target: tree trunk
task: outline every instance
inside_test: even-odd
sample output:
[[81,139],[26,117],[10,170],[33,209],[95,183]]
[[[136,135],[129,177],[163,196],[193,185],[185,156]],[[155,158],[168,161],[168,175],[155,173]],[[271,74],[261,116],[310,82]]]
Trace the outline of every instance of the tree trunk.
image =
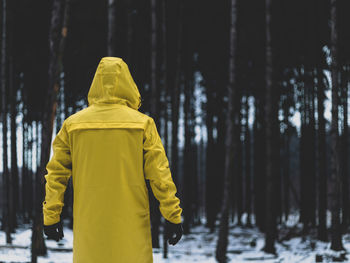
[[242,96],[241,92],[236,91],[236,103],[235,103],[237,111],[236,115],[237,121],[233,129],[236,130],[234,140],[236,140],[237,150],[238,153],[235,159],[236,160],[235,172],[234,177],[236,178],[235,183],[235,189],[236,199],[235,197],[237,212],[237,225],[241,227],[242,223],[241,220],[243,212],[243,204],[242,206],[243,198],[243,189],[242,191],[243,183],[242,177],[243,171],[243,157],[241,153],[243,152],[243,144],[241,140],[242,124],[241,120],[242,120],[241,108],[242,104]]
[[331,242],[331,249],[337,251],[344,250],[342,242],[342,235],[340,219],[341,205],[340,207],[341,197],[341,178],[339,168],[339,140],[338,123],[339,85],[339,79],[338,56],[337,52],[338,50],[338,40],[337,25],[336,21],[337,17],[336,12],[337,14],[336,0],[331,0],[331,58],[332,56],[331,65],[332,93],[332,103],[331,142],[331,176],[330,185],[331,189],[330,200],[330,207],[332,215]]
[[172,117],[172,132],[171,136],[172,140],[171,145],[171,166],[174,183],[177,184],[178,172],[178,133],[179,111],[179,102],[180,98],[179,93],[179,88],[181,84],[181,68],[182,46],[182,29],[183,25],[182,20],[182,6],[183,4],[181,0],[179,2],[179,17],[178,26],[177,47],[176,66],[176,70],[174,84],[172,92],[172,107],[171,111]]
[[237,147],[235,138],[236,132],[233,128],[234,124],[233,124],[235,113],[235,109],[234,104],[236,92],[236,66],[237,32],[237,0],[231,0],[230,24],[229,47],[229,78],[227,88],[228,102],[226,120],[225,156],[224,179],[224,187],[223,200],[221,210],[221,216],[218,241],[216,248],[216,260],[221,263],[226,262],[226,255],[228,243],[228,237],[229,225],[228,225],[230,202],[230,192],[231,174],[233,163],[232,156],[236,157],[238,153],[236,147]]
[[265,231],[265,222],[264,217],[265,211],[265,204],[264,200],[266,189],[266,170],[264,169],[265,165],[266,155],[264,151],[266,144],[265,137],[264,122],[263,93],[259,94],[255,100],[255,108],[254,133],[254,143],[253,141],[254,149],[254,205],[254,209],[256,220],[256,224],[260,231]]
[[[193,200],[192,196],[193,190],[192,179],[194,175],[192,173],[192,165],[193,159],[191,155],[192,148],[191,143],[191,110],[192,88],[192,83],[190,77],[189,69],[188,66],[185,70],[185,83],[184,88],[185,86],[184,94],[185,92],[184,119],[185,138],[184,155],[184,179],[183,183],[184,187],[184,225],[183,223],[184,230],[184,234],[189,234],[190,230],[190,225],[192,224],[193,216],[193,209],[192,204]],[[186,62],[190,64],[190,61]]]
[[310,186],[309,190],[310,196],[310,200],[311,204],[309,208],[310,212],[310,218],[311,226],[314,227],[316,226],[316,183],[315,185],[316,179],[316,155],[315,151],[316,143],[316,136],[315,113],[315,81],[314,70],[309,74],[311,74],[310,79],[310,121],[309,127],[310,131],[310,146],[311,144],[310,150],[309,175],[311,177],[310,182]]
[[305,202],[306,198],[305,181],[307,174],[305,174],[305,163],[304,156],[306,155],[305,146],[305,122],[306,116],[305,118],[306,113],[305,106],[305,89],[302,89],[301,93],[300,112],[301,117],[300,136],[299,144],[300,146],[300,178],[299,176],[300,182],[300,196],[301,202],[300,211],[300,215],[299,219],[301,223],[303,223],[305,229],[306,216],[306,214],[307,206],[306,208],[307,201]]
[[206,120],[207,134],[208,140],[207,138],[206,157],[206,188],[205,192],[206,214],[206,226],[210,228],[210,232],[214,232],[215,226],[216,217],[215,196],[215,182],[216,178],[214,170],[214,163],[215,158],[214,151],[213,122],[213,107],[214,109],[213,96],[211,91],[211,87],[206,87],[207,99],[207,109]]
[[252,223],[251,222],[251,204],[252,200],[251,179],[251,138],[249,124],[249,104],[248,97],[249,99],[248,92],[246,94],[246,99],[245,106],[246,114],[245,135],[245,208],[247,215],[247,217],[246,226],[251,227]]
[[[290,207],[289,194],[289,184],[290,178],[289,174],[290,170],[290,149],[289,145],[290,143],[289,139],[290,135],[290,127],[288,118],[289,116],[289,103],[285,100],[283,112],[284,114],[284,118],[285,130],[283,138],[284,150],[283,171],[283,187],[282,184],[283,189],[283,193],[284,199],[283,197],[284,216],[284,220],[287,221],[288,219]],[[285,99],[288,100],[288,97]]]
[[168,89],[167,66],[167,43],[166,38],[167,40],[166,25],[166,2],[162,0],[161,5],[161,43],[162,41],[161,50],[161,66],[160,70],[161,74],[161,91],[162,103],[161,107],[162,107],[161,111],[163,115],[163,122],[164,126],[163,133],[164,143],[164,147],[167,154],[168,152]]
[[27,186],[28,192],[28,198],[29,202],[28,207],[28,216],[30,220],[33,220],[33,206],[34,208],[33,199],[33,192],[34,194],[33,187],[33,164],[32,166],[33,160],[33,124],[31,116],[30,118],[30,122],[28,130],[28,150],[29,148],[28,157],[28,182]]
[[36,191],[35,216],[33,224],[32,245],[31,249],[32,253],[32,263],[37,262],[37,255],[45,255],[47,253],[42,231],[43,220],[42,205],[44,194],[44,186],[46,170],[46,166],[49,160],[50,156],[51,142],[53,130],[53,126],[55,118],[57,105],[57,95],[59,88],[60,73],[62,70],[62,59],[67,33],[67,29],[69,14],[70,1],[68,0],[64,1],[54,0],[52,10],[51,22],[49,40],[50,47],[49,74],[49,84],[47,92],[47,99],[43,109],[41,141],[41,146],[40,167],[38,167],[35,178],[35,183],[37,187]]
[[[186,26],[183,33],[184,39],[184,86],[183,84],[185,98],[183,111],[184,113],[184,136],[185,138],[183,156],[183,171],[184,203],[184,225],[183,223],[184,230],[184,234],[190,234],[190,226],[192,225],[194,216],[193,198],[194,192],[193,177],[194,179],[193,164],[194,160],[193,156],[192,137],[192,131],[193,127],[192,122],[193,118],[192,111],[193,89],[193,61],[191,53],[192,47],[190,40],[190,30],[188,26]],[[184,12],[184,24],[189,25],[189,12]]]
[[152,116],[155,120],[156,124],[159,124],[158,115],[158,103],[157,76],[157,30],[156,9],[156,0],[151,0],[151,107],[150,105],[151,113]]
[[[159,96],[158,98],[157,81],[157,31],[156,8],[156,0],[151,0],[151,46],[151,99],[150,104],[151,115],[154,119],[158,128],[159,126],[158,106],[158,102]],[[160,247],[159,240],[160,212],[158,206],[158,202],[152,193],[150,195],[151,223],[152,241],[152,245],[155,249]]]
[[[162,36],[162,64],[161,68],[163,84],[164,100],[163,108],[164,116],[164,145],[166,153],[168,153],[168,148],[169,150],[168,143],[168,89],[167,66],[167,40],[166,42],[167,37],[166,22],[166,1],[162,1],[161,6],[162,20],[161,24]],[[166,239],[165,238],[165,231],[163,231],[163,258],[167,258],[168,256],[168,244]]]
[[7,0],[2,0],[2,27],[1,50],[1,93],[2,123],[2,127],[3,161],[3,198],[5,206],[3,209],[2,226],[6,233],[6,243],[10,244],[12,243],[11,232],[10,220],[11,212],[11,196],[10,198],[11,190],[10,191],[11,184],[10,177],[8,168],[7,137],[8,126],[7,123],[7,59],[7,39],[8,41],[7,30],[8,25],[7,14],[8,9],[7,6]]
[[346,232],[349,225],[349,197],[348,166],[348,161],[347,163],[348,157],[348,82],[347,77],[348,71],[346,68],[341,74],[341,95],[343,115],[343,131],[341,139],[341,165],[342,187],[342,224],[343,232]]
[[27,115],[25,107],[25,101],[26,101],[23,89],[22,87],[22,94],[21,98],[23,103],[22,113],[23,117],[22,120],[22,152],[22,157],[23,161],[22,162],[21,179],[22,201],[22,207],[21,205],[24,222],[25,223],[29,223],[28,209],[28,205],[27,188],[28,182],[27,177],[28,179],[27,167],[28,145],[27,147],[28,141],[28,135],[27,137],[28,132]]
[[127,33],[126,42],[127,46],[126,51],[126,62],[127,60],[129,64],[133,64],[132,61],[132,52],[133,42],[132,44],[133,36],[133,27],[132,20],[134,12],[132,8],[132,0],[128,0],[126,4],[127,20]]
[[107,47],[107,52],[108,56],[115,56],[116,52],[115,53],[116,49],[116,0],[108,0],[108,9],[107,13],[108,25]]
[[318,182],[319,180],[318,188],[319,186],[318,193],[318,239],[322,241],[327,242],[328,241],[327,228],[326,224],[327,220],[327,213],[326,215],[327,207],[327,167],[326,144],[325,119],[324,116],[324,102],[325,98],[324,89],[324,84],[321,69],[318,69],[318,81],[317,90],[318,130]]
[[55,133],[56,135],[59,131],[63,123],[62,115],[63,111],[63,89],[61,86],[58,91],[57,101],[56,118],[56,129]]
[[266,79],[265,106],[266,150],[266,178],[267,182],[266,189],[266,211],[270,211],[265,213],[265,224],[266,228],[265,235],[265,245],[263,249],[266,253],[275,253],[276,225],[276,211],[274,196],[275,189],[274,184],[275,174],[273,154],[274,148],[273,142],[277,138],[273,138],[274,132],[274,123],[276,118],[274,108],[275,101],[274,100],[273,66],[272,56],[271,33],[271,8],[272,0],[265,0],[266,24]]
[[18,197],[19,189],[18,180],[19,182],[18,176],[17,153],[17,138],[16,134],[17,128],[16,124],[17,110],[17,104],[16,87],[14,81],[16,77],[14,73],[14,68],[13,59],[14,58],[10,57],[9,66],[10,64],[10,84],[9,82],[10,88],[10,92],[9,97],[11,101],[10,103],[11,121],[11,190],[12,188],[11,195],[11,205],[12,203],[11,212],[11,219],[10,224],[11,224],[10,228],[14,233],[14,230],[17,226],[17,219],[16,215],[17,215],[19,203],[18,205],[19,198]]
[[313,102],[314,98],[314,77],[310,66],[305,66],[303,77],[304,82],[303,95],[303,106],[302,137],[300,141],[301,151],[301,192],[301,221],[303,224],[303,233],[307,234],[311,227],[315,226],[316,210],[316,192],[315,183],[316,179],[315,174],[315,135],[314,104]]

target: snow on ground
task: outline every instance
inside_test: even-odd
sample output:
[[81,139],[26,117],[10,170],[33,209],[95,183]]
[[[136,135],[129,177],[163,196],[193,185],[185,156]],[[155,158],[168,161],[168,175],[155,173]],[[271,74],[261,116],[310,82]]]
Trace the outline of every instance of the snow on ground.
[[[297,237],[281,243],[276,243],[278,254],[277,258],[272,255],[263,253],[261,250],[264,244],[264,236],[255,228],[248,228],[231,226],[230,230],[228,251],[227,255],[230,263],[250,262],[251,263],[259,262],[270,263],[280,262],[297,263],[308,263],[315,262],[315,257],[317,253],[327,255],[331,253],[329,249],[329,243],[325,243],[314,240],[308,237],[305,238]],[[154,263],[187,263],[191,262],[216,263],[215,256],[215,248],[217,240],[217,231],[210,234],[208,229],[201,225],[193,228],[190,234],[184,235],[176,246],[168,245],[168,258],[164,260],[162,249],[153,249]],[[5,241],[5,233],[0,231],[0,262],[13,263],[26,263],[30,262],[30,245],[31,233],[30,226],[26,225],[18,229],[15,235],[13,233],[13,244],[18,248],[6,248]],[[73,234],[70,229],[64,228],[64,239],[58,243],[50,240],[46,240],[46,244],[49,250],[47,257],[39,257],[38,263],[68,263],[72,262],[72,248]],[[350,252],[350,235],[345,235],[343,238],[346,249]],[[329,256],[324,262],[332,262]],[[59,248],[65,251],[54,251]],[[162,245],[162,235],[160,242]]]

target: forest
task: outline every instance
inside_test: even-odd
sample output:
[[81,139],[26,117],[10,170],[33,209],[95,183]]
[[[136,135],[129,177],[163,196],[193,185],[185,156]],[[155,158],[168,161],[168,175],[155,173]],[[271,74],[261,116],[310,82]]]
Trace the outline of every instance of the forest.
[[62,212],[66,241],[58,244],[45,240],[43,233],[42,204],[44,193],[46,166],[52,153],[52,141],[66,118],[88,106],[87,95],[99,61],[106,56],[120,57],[126,62],[143,98],[140,111],[154,118],[168,158],[173,179],[181,202],[184,234],[178,247],[169,247],[162,236],[164,221],[158,208],[160,204],[153,195],[149,185],[152,244],[155,262],[348,262],[350,247],[350,207],[348,102],[350,77],[350,15],[350,2],[346,0],[147,0],[35,0],[1,0],[0,15],[0,106],[1,135],[0,262],[71,262],[74,190],[70,179],[64,198],[65,202]]

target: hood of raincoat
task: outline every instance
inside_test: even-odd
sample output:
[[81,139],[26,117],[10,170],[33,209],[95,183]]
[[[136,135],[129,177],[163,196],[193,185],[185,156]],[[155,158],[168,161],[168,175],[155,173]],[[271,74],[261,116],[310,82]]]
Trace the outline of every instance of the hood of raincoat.
[[88,95],[88,102],[89,106],[95,104],[119,104],[126,105],[136,110],[138,110],[141,105],[141,97],[138,89],[131,75],[127,65],[121,58],[115,57],[103,57],[99,63],[92,82]]

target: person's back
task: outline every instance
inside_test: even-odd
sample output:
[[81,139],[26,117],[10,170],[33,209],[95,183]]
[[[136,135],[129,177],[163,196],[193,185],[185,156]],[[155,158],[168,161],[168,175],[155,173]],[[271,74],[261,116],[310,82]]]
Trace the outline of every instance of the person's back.
[[138,111],[141,101],[140,94],[131,76],[127,66],[121,58],[105,57],[100,62],[88,95],[89,106],[66,119],[63,124],[53,143],[54,154],[47,166],[48,173],[45,177],[47,181],[46,188],[46,196],[43,206],[45,226],[58,223],[63,203],[63,195],[68,179],[72,175],[74,192],[73,225],[74,242],[73,247],[73,263],[107,262],[152,262],[152,249],[148,192],[144,179],[149,179],[154,194],[160,202],[160,210],[165,219],[174,224],[180,224],[182,210],[179,205],[180,201],[175,195],[176,189],[172,179],[167,158],[153,119]]

